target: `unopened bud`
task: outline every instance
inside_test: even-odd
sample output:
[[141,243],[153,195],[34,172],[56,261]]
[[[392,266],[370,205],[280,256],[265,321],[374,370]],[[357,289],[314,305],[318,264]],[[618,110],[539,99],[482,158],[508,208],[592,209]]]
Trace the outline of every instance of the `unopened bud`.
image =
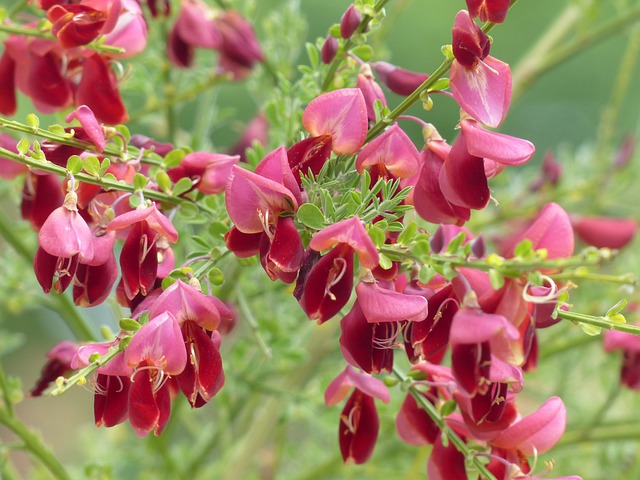
[[337,39],[330,35],[326,39],[321,50],[321,59],[324,64],[330,64],[335,57],[339,47],[339,43]]
[[430,77],[427,74],[419,73],[403,69],[386,62],[376,62],[373,67],[381,82],[385,84],[391,91],[399,95],[408,96],[415,90],[425,81]]
[[342,16],[340,24],[340,33],[343,38],[347,39],[351,37],[358,27],[362,19],[361,13],[356,10],[352,3]]

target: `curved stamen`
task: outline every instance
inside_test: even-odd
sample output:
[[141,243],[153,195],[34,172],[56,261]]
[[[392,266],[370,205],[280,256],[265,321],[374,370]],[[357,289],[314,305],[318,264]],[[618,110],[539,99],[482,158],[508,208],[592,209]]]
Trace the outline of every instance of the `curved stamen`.
[[[339,257],[334,260],[334,268],[331,269],[329,278],[327,279],[329,280],[325,288],[325,295],[335,302],[336,296],[332,293],[330,289],[337,284],[338,284],[343,277],[346,271],[347,267],[347,261],[343,258]],[[336,270],[338,268],[340,269],[338,273],[330,280],[331,276]]]
[[554,280],[550,277],[546,275],[541,275],[541,279],[545,282],[549,284],[550,289],[551,289],[549,293],[543,296],[535,296],[528,293],[528,289],[532,286],[530,282],[527,282],[524,287],[522,294],[523,299],[528,302],[533,303],[539,304],[552,302],[557,300],[559,291],[557,285]]

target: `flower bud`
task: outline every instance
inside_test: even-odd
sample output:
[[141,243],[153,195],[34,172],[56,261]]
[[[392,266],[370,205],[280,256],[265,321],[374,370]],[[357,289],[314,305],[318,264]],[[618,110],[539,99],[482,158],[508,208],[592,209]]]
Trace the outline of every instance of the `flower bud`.
[[373,66],[376,73],[381,81],[393,92],[399,95],[408,96],[424,82],[428,79],[429,75],[403,69],[386,62],[376,62]]
[[360,23],[362,19],[361,13],[356,10],[352,3],[342,16],[340,24],[340,33],[343,39],[347,39],[351,37],[356,30]]
[[321,59],[324,64],[330,64],[335,57],[338,50],[339,46],[338,40],[330,35],[324,41],[321,51]]

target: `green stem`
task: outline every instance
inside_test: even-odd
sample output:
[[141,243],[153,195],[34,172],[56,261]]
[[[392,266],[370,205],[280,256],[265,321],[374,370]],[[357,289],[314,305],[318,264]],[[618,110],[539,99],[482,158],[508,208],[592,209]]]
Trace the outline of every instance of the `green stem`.
[[[512,77],[514,86],[512,94],[512,102],[537,79],[547,72],[596,44],[614,35],[620,34],[623,30],[637,22],[640,18],[640,5],[637,5],[621,15],[584,35],[580,36],[563,47],[548,51],[542,58],[528,64],[528,70],[524,71],[516,78],[515,75]],[[577,7],[581,9],[584,7]]]
[[465,458],[471,460],[482,477],[489,480],[496,480],[494,476],[489,472],[479,458],[470,451],[465,441],[460,438],[448,425],[443,417],[441,417],[436,407],[424,397],[416,387],[414,381],[407,376],[394,365],[393,369],[393,373],[401,383],[408,384],[410,393],[423,410],[425,410],[429,416],[442,432],[446,435],[448,439]]
[[25,124],[0,117],[0,129],[4,129],[27,134],[34,135],[58,144],[76,147],[89,151],[111,156],[125,160],[136,159],[141,156],[140,161],[152,165],[163,166],[162,162],[150,157],[152,152],[149,150],[144,150],[140,156],[141,150],[135,147],[128,145],[126,151],[122,151],[113,144],[108,144],[102,152],[97,152],[94,144],[85,141],[79,140],[67,133],[61,134],[42,128],[36,128]]
[[[342,50],[342,55],[336,55],[329,66],[327,73],[321,86],[321,91],[325,92],[329,90],[339,67],[349,51],[354,45],[350,37],[344,42]],[[373,18],[372,16],[364,15],[361,20],[353,35],[354,36],[362,34],[366,29]],[[374,7],[374,11],[378,14],[389,0],[378,0]]]
[[15,417],[11,415],[4,408],[0,408],[0,423],[10,430],[24,442],[25,446],[33,456],[37,458],[52,474],[55,478],[63,480],[70,480],[70,477],[62,465],[57,459],[52,452],[42,441],[40,437]]
[[564,272],[560,274],[551,275],[551,278],[555,280],[576,280],[576,279],[593,281],[597,282],[610,283],[635,286],[638,282],[638,279],[631,274],[619,275],[615,275],[601,274],[577,270],[575,271]]
[[566,311],[559,309],[557,311],[558,317],[575,322],[583,323],[599,327],[608,330],[615,330],[636,335],[640,335],[640,326],[616,323],[609,320],[605,316],[598,317],[590,315]]
[[576,428],[566,431],[555,447],[556,449],[564,447],[579,445],[583,443],[602,442],[607,442],[619,440],[625,440],[636,441],[640,436],[640,423],[632,421],[613,424],[601,425],[593,428],[587,437],[583,436],[583,428]]
[[273,355],[270,347],[266,343],[259,330],[258,324],[251,310],[241,289],[236,289],[235,293],[238,304],[243,316],[243,318],[247,323],[260,348],[266,361],[271,359]]
[[427,91],[432,86],[449,71],[453,62],[453,58],[447,58],[431,75],[428,79],[424,82],[413,92],[408,96],[387,116],[373,126],[369,131],[366,138],[365,143],[367,143],[378,135],[398,117],[407,111],[412,105],[420,100],[422,93]]
[[[68,172],[65,168],[48,161],[37,160],[25,155],[17,154],[0,146],[0,156],[26,165],[33,169],[55,174],[62,177],[66,177]],[[136,192],[135,187],[122,181],[96,177],[85,173],[79,173],[74,175],[76,180],[82,182],[100,186],[106,190],[114,190],[132,193]],[[169,195],[155,190],[143,189],[142,192],[145,198],[156,200],[167,203],[178,205],[190,201],[185,199]]]
[[[22,35],[39,38],[52,41],[57,41],[57,38],[51,34],[49,30],[41,30],[33,28],[16,25],[0,24],[0,32],[18,35]],[[111,45],[103,45],[97,44],[95,41],[83,46],[85,47],[98,52],[105,53],[120,54],[125,53],[125,49],[123,48]]]
[[[611,90],[611,97],[601,117],[594,156],[596,158],[606,158],[615,134],[617,130],[617,121],[622,107],[627,96],[630,85],[634,72],[640,50],[640,26],[636,26],[632,31],[625,51],[622,58],[620,67],[614,83]],[[602,162],[603,167],[610,172],[610,168],[606,162]]]
[[228,77],[224,75],[215,75],[210,77],[206,80],[190,88],[168,96],[164,101],[152,103],[138,111],[131,114],[128,121],[135,121],[151,113],[169,108],[180,103],[194,99],[201,93],[228,81]]
[[[85,318],[65,295],[52,293],[48,298],[50,308],[58,312],[71,331],[77,339],[85,341],[91,340],[95,341],[96,337],[91,327]],[[26,246],[10,226],[10,223],[3,213],[0,211],[0,235],[19,255],[29,265],[33,265],[33,254]]]

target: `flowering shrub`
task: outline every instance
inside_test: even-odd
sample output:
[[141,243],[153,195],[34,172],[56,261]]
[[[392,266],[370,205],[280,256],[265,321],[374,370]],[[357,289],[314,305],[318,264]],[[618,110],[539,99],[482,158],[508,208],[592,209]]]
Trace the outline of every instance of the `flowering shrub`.
[[[633,136],[614,154],[615,96],[594,154],[600,163],[611,157],[606,173],[580,183],[567,177],[565,163],[550,151],[537,173],[534,143],[513,135],[505,121],[516,95],[532,81],[491,52],[518,0],[461,1],[444,46],[440,65],[416,73],[388,62],[378,46],[394,1],[356,0],[318,42],[306,44],[307,58],[294,62],[301,24],[295,1],[260,26],[252,2],[231,1],[37,0],[2,10],[0,73],[0,175],[15,191],[21,209],[0,215],[0,232],[7,243],[33,266],[33,277],[76,338],[52,343],[31,397],[58,396],[79,385],[92,392],[95,426],[119,429],[123,438],[109,439],[103,430],[89,434],[103,457],[95,462],[77,455],[69,471],[27,427],[15,409],[22,393],[14,378],[0,370],[0,420],[39,466],[58,478],[69,478],[82,465],[86,478],[207,478],[223,474],[229,478],[325,478],[393,475],[439,479],[590,478],[567,454],[555,465],[553,446],[602,439],[613,428],[603,420],[612,395],[588,422],[573,418],[562,390],[524,380],[554,368],[544,358],[604,336],[604,351],[623,351],[622,373],[607,367],[606,377],[637,390],[637,325],[627,324],[624,314],[635,309],[634,276],[604,270],[634,240],[637,219],[595,202],[581,210],[571,195],[604,189],[633,165]],[[218,88],[244,83],[258,103],[238,140],[220,142],[213,119]],[[528,67],[534,76],[562,62],[584,44],[617,31],[609,25],[560,48],[550,44],[554,30],[544,37]],[[576,289],[593,282],[626,286],[626,292],[598,290],[591,302]],[[454,130],[428,121],[438,108],[459,112]],[[628,6],[611,21],[621,30],[640,17],[639,8]],[[617,83],[617,94],[624,89],[638,36],[636,31]],[[188,128],[178,107],[197,97],[195,122]],[[8,220],[19,215],[34,231],[23,235]],[[12,454],[3,457],[2,472],[15,477]],[[97,322],[89,321],[80,310],[98,306]],[[31,398],[52,413],[57,407],[47,398]],[[332,444],[318,448],[337,425]],[[570,6],[566,15],[581,18],[578,7]],[[578,19],[559,26],[572,32]],[[221,126],[228,113],[214,115]],[[103,307],[111,304],[118,321]],[[406,462],[418,446],[418,459]]]

